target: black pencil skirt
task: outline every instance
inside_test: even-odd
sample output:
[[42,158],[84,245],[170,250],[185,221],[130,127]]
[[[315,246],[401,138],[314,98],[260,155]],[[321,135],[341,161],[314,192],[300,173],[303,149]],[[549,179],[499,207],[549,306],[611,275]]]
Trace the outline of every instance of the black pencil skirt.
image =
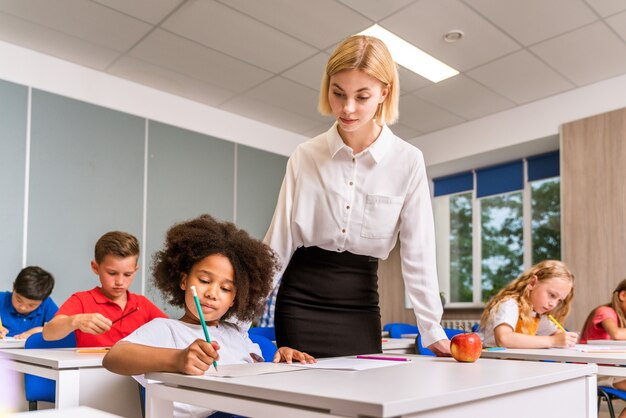
[[298,248],[292,257],[288,266],[283,275],[276,302],[275,313],[275,328],[278,347],[286,346],[307,352],[317,358],[381,352],[381,330],[377,271],[378,259],[345,252],[341,253],[323,250],[317,247]]

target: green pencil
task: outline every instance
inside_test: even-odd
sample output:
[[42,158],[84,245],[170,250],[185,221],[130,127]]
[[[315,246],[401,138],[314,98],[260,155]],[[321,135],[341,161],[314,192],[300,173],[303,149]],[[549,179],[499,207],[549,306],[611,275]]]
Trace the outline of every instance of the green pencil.
[[[204,331],[206,341],[209,343],[211,342],[207,326],[206,325],[204,317],[199,300],[195,286],[191,286],[190,289],[191,289],[193,294],[196,307],[198,312],[198,316]],[[214,359],[213,364],[217,372],[217,364],[215,360]]]

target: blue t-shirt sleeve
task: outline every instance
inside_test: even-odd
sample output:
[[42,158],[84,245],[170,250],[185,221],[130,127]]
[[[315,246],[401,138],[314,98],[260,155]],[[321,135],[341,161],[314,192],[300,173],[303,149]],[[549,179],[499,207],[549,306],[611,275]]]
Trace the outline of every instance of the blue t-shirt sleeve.
[[59,309],[55,302],[49,297],[44,301],[45,306],[44,307],[44,323],[51,321],[54,316],[58,310]]

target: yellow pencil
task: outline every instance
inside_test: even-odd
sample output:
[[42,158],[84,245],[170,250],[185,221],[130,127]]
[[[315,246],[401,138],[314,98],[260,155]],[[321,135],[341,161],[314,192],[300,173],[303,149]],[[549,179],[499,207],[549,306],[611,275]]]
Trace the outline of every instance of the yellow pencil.
[[565,333],[567,332],[564,328],[552,315],[548,315],[548,317],[561,331]]
[[110,349],[111,348],[92,348],[90,349],[77,349],[76,352],[78,353],[89,354],[89,353],[93,354],[104,353],[106,354]]

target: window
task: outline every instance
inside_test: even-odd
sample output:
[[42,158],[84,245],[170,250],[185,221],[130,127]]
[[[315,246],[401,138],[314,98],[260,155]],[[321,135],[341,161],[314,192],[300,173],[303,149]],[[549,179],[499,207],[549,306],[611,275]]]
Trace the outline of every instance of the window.
[[538,156],[434,180],[435,195],[433,202],[437,242],[437,259],[440,287],[445,296],[447,307],[460,307],[481,306],[504,286],[533,264],[547,258],[560,259],[560,188],[558,152]]
[[532,265],[540,261],[546,259],[561,259],[561,253],[560,208],[560,180],[558,177],[549,179],[537,181],[531,183],[532,209]]
[[479,300],[485,303],[512,279],[518,276],[523,270],[523,257],[524,253],[523,242],[523,225],[522,192],[514,192],[480,199],[481,217],[481,296]]
[[450,232],[449,236],[450,250],[450,301],[459,302],[472,302],[473,287],[472,274],[473,265],[472,254],[472,192],[456,195],[450,197]]

